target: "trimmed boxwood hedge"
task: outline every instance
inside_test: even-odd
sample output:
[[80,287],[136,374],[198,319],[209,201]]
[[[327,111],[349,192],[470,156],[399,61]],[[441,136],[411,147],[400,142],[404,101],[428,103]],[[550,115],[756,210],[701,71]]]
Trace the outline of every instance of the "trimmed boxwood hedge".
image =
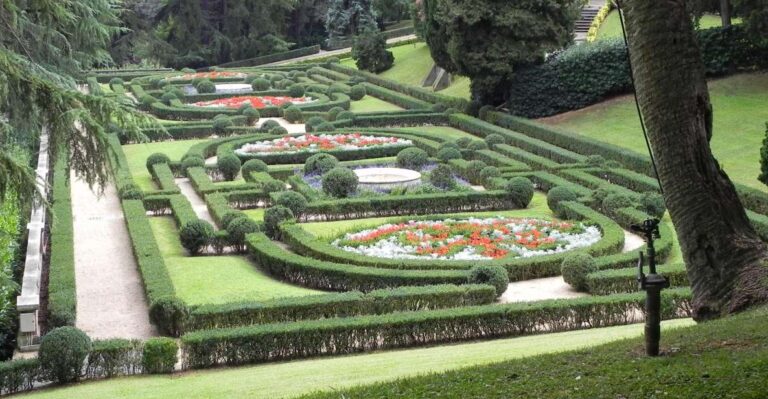
[[73,219],[67,153],[62,153],[58,157],[53,169],[52,206],[53,216],[50,229],[50,256],[48,278],[48,305],[47,324],[49,328],[75,325],[76,315],[76,292],[74,250]]
[[[622,269],[604,270],[588,274],[586,278],[587,291],[593,295],[606,295],[618,293],[624,293],[640,291],[637,279],[638,271],[636,267]],[[670,282],[670,287],[685,287],[690,285],[687,276],[686,268],[684,264],[664,264],[656,266],[658,273],[668,278]],[[647,264],[644,270],[648,274]]]
[[178,187],[175,182],[175,177],[173,173],[170,168],[169,164],[165,163],[159,163],[151,166],[151,172],[153,179],[159,188],[165,192],[174,192],[179,193],[180,191]]

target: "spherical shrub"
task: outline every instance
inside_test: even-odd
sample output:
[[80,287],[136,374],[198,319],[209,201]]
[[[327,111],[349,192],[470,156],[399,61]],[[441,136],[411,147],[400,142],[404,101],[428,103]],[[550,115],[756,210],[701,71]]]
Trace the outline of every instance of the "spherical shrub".
[[54,329],[44,336],[41,341],[39,349],[38,357],[41,367],[55,382],[62,383],[77,381],[81,374],[84,361],[91,349],[92,345],[90,338],[82,331],[74,327],[67,326]]
[[147,158],[146,165],[147,170],[152,174],[152,166],[156,164],[161,164],[163,163],[168,164],[171,162],[169,157],[163,153],[153,153]]
[[279,225],[284,222],[295,220],[295,218],[291,210],[287,207],[278,205],[266,209],[264,215],[265,234],[272,239],[280,239],[281,233],[280,235]]
[[484,185],[489,184],[492,179],[501,177],[501,173],[500,169],[494,166],[487,166],[480,171],[480,182]]
[[633,201],[630,197],[625,194],[619,193],[611,193],[604,198],[602,202],[602,210],[607,214],[613,216],[617,215],[617,211],[622,208],[633,207]]
[[481,174],[482,170],[488,166],[484,161],[474,160],[467,163],[465,170],[465,176],[470,183],[475,184],[482,184]]
[[111,79],[110,78],[109,85],[111,87],[117,85],[123,85],[124,83],[124,81],[120,78],[116,77]]
[[270,179],[261,183],[261,190],[268,194],[277,192],[286,191],[286,184],[282,181],[274,179]]
[[227,231],[229,235],[229,243],[239,251],[243,251],[245,248],[245,239],[248,234],[255,233],[260,231],[260,224],[247,216],[235,219],[230,222],[227,228]]
[[444,162],[448,162],[452,159],[462,159],[462,154],[458,149],[450,147],[446,147],[438,151],[436,155],[437,158]]
[[225,230],[229,230],[229,224],[236,219],[248,216],[244,212],[237,210],[229,211],[225,213],[222,217],[220,221],[221,228]]
[[470,142],[466,148],[472,151],[477,151],[484,150],[488,149],[488,146],[485,141],[479,140],[477,140]]
[[284,110],[283,116],[288,122],[293,123],[297,123],[303,119],[302,110],[295,106],[290,106]]
[[470,271],[468,282],[472,284],[485,284],[492,285],[496,290],[497,297],[499,297],[507,290],[509,283],[509,277],[505,268],[501,266],[478,265],[480,266],[474,266]]
[[209,222],[200,219],[187,222],[183,225],[180,231],[180,239],[182,246],[188,250],[191,255],[197,255],[201,250],[207,246],[215,231]]
[[522,177],[514,177],[507,182],[504,188],[509,195],[516,208],[525,208],[528,206],[534,195],[534,185],[528,178]]
[[365,86],[359,84],[354,86],[353,86],[350,91],[350,95],[349,95],[351,100],[356,101],[362,100],[366,95],[367,94]]
[[247,107],[249,108],[245,108],[242,112],[242,115],[246,117],[249,125],[252,125],[256,123],[260,118],[260,112],[256,109],[252,107]]
[[346,111],[341,107],[336,106],[332,108],[327,112],[327,116],[329,121],[335,121],[340,113]]
[[125,200],[130,199],[143,199],[143,191],[139,187],[132,183],[129,183],[120,188],[119,193],[120,198]]
[[281,127],[280,123],[273,119],[271,119],[266,121],[261,125],[262,130],[268,131],[275,127]]
[[270,82],[266,79],[260,78],[258,78],[253,80],[251,84],[254,91],[264,91],[269,90],[271,86]]
[[174,339],[167,337],[153,337],[144,342],[142,357],[142,363],[145,374],[155,374],[172,373],[177,361],[178,345]]
[[182,174],[186,176],[189,168],[194,167],[205,167],[205,160],[197,155],[186,156],[182,161],[181,166]]
[[459,148],[467,148],[472,141],[472,139],[468,137],[462,137],[458,139],[455,142]]
[[144,94],[146,95],[141,96],[140,101],[142,105],[146,106],[150,106],[150,105],[155,103],[157,100],[156,98],[148,94]]
[[226,133],[226,128],[233,126],[233,123],[229,117],[226,117],[222,118],[214,119],[212,125],[214,132],[218,134],[222,134]]
[[216,85],[211,81],[207,79],[200,81],[195,87],[198,93],[202,94],[211,93],[215,93],[216,91]]
[[429,161],[429,156],[427,152],[421,149],[415,147],[411,147],[402,150],[398,153],[397,158],[397,165],[401,167],[410,169],[419,170],[426,165]]
[[336,120],[352,120],[355,118],[355,114],[353,112],[349,111],[342,111],[336,116]]
[[231,153],[223,155],[217,159],[217,165],[220,173],[224,176],[225,180],[230,181],[234,180],[240,172],[241,165],[241,160],[235,155]]
[[339,162],[337,158],[332,155],[325,153],[319,153],[309,157],[305,162],[303,170],[305,174],[309,174],[316,173],[323,174],[338,166]]
[[305,90],[303,86],[298,84],[291,84],[288,89],[290,97],[299,98],[304,96]]
[[281,73],[276,73],[269,76],[269,81],[273,84],[284,79],[284,75],[280,74]]
[[277,195],[276,200],[274,204],[284,206],[291,210],[296,217],[300,217],[306,209],[308,202],[306,198],[301,194],[295,191],[286,191]]
[[640,198],[640,206],[641,210],[645,212],[649,215],[655,218],[661,219],[666,211],[665,201],[662,195],[654,192],[644,192]]
[[484,140],[488,147],[493,148],[494,145],[500,144],[504,144],[505,140],[503,136],[499,134],[495,133],[491,134],[490,134],[484,138]]
[[277,126],[270,129],[269,130],[269,134],[276,135],[286,135],[288,134],[288,130],[285,127],[281,126]]
[[597,266],[594,259],[591,255],[583,253],[576,253],[565,258],[561,264],[561,272],[564,280],[574,288],[579,291],[583,291],[587,290],[587,275],[598,270]]
[[243,177],[246,182],[252,182],[251,174],[255,172],[268,172],[268,165],[264,162],[258,159],[251,159],[242,164],[241,170]]
[[178,98],[174,93],[170,92],[164,92],[161,97],[161,101],[166,105],[170,105],[172,100],[177,100]]
[[564,216],[564,213],[560,206],[560,202],[570,201],[574,201],[577,199],[577,195],[570,189],[566,187],[562,186],[558,186],[550,189],[547,195],[547,202],[548,206],[554,213],[560,217]]
[[358,177],[351,169],[344,167],[336,167],[322,175],[322,189],[327,194],[337,198],[344,198],[349,196],[356,191],[358,183]]
[[154,301],[150,304],[149,315],[150,321],[157,326],[160,334],[176,337],[180,335],[189,316],[189,310],[183,301],[175,297],[165,296]]
[[453,189],[457,184],[451,169],[448,165],[440,164],[430,173],[429,178],[430,183],[436,187],[443,189]]
[[327,121],[326,120],[319,116],[312,116],[305,121],[305,131],[308,133],[313,132],[314,128],[323,123]]
[[335,125],[329,122],[324,122],[316,126],[315,131],[318,132],[326,132],[326,133],[335,131]]

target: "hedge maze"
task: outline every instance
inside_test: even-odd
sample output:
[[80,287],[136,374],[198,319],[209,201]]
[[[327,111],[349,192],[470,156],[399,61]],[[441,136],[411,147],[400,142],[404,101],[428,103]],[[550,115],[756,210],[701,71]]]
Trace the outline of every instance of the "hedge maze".
[[[142,190],[136,183],[123,147],[131,144],[117,133],[112,137],[112,162],[128,228],[150,307],[150,318],[165,335],[179,337],[186,368],[200,368],[498,337],[505,337],[639,322],[644,296],[637,290],[635,265],[639,249],[625,252],[625,229],[649,217],[662,217],[665,211],[647,157],[484,108],[477,117],[468,116],[469,103],[349,68],[332,61],[326,63],[218,70],[205,74],[160,71],[152,75],[111,76],[111,95],[128,97],[141,109],[158,117],[164,127],[145,131],[150,146],[162,155],[166,145],[190,143],[182,157],[153,156],[147,166],[155,188]],[[381,226],[498,216],[513,218],[561,219],[578,230],[595,226],[601,237],[591,245],[527,257],[510,254],[483,259],[364,256],[333,244],[342,234],[321,234],[317,231],[366,232]],[[221,256],[247,256],[253,268],[282,283],[306,288],[306,294],[260,301],[224,301],[192,306],[179,297],[176,277],[184,268],[170,272],[152,217],[173,217],[181,244],[214,265]],[[673,288],[663,292],[665,317],[688,317],[690,290],[671,224],[665,218],[657,246],[661,272],[670,278]],[[565,273],[570,284],[589,295],[576,299],[505,303],[498,301],[498,284],[556,276]],[[381,191],[364,189],[350,169],[385,166],[421,170],[423,180],[414,186]],[[754,190],[738,188],[752,221],[764,237],[768,238],[768,196]],[[185,177],[205,204],[216,226],[203,222],[176,183]],[[371,97],[401,107],[402,111],[349,112],[351,104]],[[65,223],[53,232],[54,256],[66,256],[72,245]],[[73,319],[71,302],[58,293],[51,307],[59,324]],[[234,97],[256,98],[249,106],[226,107],[194,106],[196,102],[218,100],[231,105]],[[285,125],[268,119],[281,117],[305,124],[306,133],[288,134]],[[54,182],[54,205],[69,203],[60,173]],[[210,90],[211,84],[246,84],[251,88],[235,94]],[[300,140],[296,152],[276,151],[287,135]],[[399,146],[365,144],[368,136],[407,144]],[[486,242],[455,249],[471,254],[488,247]],[[68,275],[52,276],[51,287],[66,286]],[[564,261],[578,254],[587,260],[564,269]],[[268,150],[244,154],[242,147],[256,143]],[[276,104],[283,97],[306,99],[301,104]],[[56,172],[66,172],[66,165],[59,165]]]

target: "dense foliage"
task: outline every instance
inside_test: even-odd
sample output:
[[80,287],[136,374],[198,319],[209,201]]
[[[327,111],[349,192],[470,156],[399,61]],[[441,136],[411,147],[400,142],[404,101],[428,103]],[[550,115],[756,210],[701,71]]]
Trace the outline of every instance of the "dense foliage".
[[[362,70],[374,73],[381,73],[391,68],[394,63],[394,54],[386,48],[386,37],[380,33],[366,33],[356,37],[352,49],[352,57],[355,61],[358,68]],[[352,99],[360,99],[362,96],[355,94]]]
[[43,337],[40,344],[39,355],[41,367],[49,373],[54,381],[64,383],[76,381],[81,375],[82,365],[91,349],[91,339],[83,332],[73,327],[61,327],[51,331]]

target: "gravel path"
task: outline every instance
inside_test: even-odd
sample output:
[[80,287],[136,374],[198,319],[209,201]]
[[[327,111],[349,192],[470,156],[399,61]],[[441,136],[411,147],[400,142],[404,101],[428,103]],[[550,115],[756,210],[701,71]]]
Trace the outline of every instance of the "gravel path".
[[174,180],[181,192],[188,200],[197,216],[201,219],[207,221],[217,230],[217,225],[212,217],[204,200],[198,195],[188,178],[178,178]]
[[625,243],[622,251],[623,253],[634,251],[645,245],[645,240],[640,236],[624,229]]
[[131,250],[132,247],[114,185],[110,183],[100,198],[87,184],[72,175],[72,199],[77,306],[76,326],[85,332],[93,339],[118,338],[132,338],[145,339],[157,335],[155,328],[150,324],[144,291],[136,263]]
[[575,291],[570,285],[565,282],[561,276],[545,278],[522,281],[510,283],[507,289],[499,299],[499,302],[503,303],[536,301],[550,299],[558,299],[575,298],[588,296],[588,294]]

